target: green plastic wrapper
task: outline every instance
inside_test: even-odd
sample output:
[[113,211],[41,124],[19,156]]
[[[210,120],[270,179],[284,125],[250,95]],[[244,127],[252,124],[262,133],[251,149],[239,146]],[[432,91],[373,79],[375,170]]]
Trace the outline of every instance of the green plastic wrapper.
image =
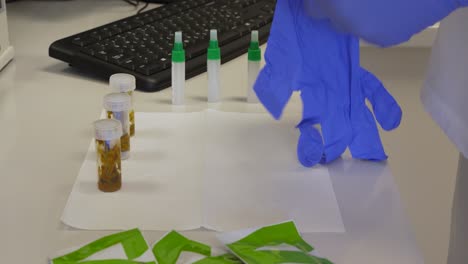
[[188,252],[197,253],[201,255],[206,257],[192,263],[194,264],[241,264],[242,262],[234,255],[230,254],[226,254],[218,256],[211,256],[211,247],[207,245],[191,240],[178,233],[175,231],[171,231],[158,242],[157,242],[153,248],[153,253],[155,257],[159,264],[176,264],[182,252]]
[[153,248],[153,253],[155,257],[159,264],[175,264],[177,261],[181,253],[185,251],[190,252],[197,253],[206,256],[211,256],[211,250],[210,246],[188,239],[175,231],[171,231],[158,242]]
[[[292,263],[317,264],[334,264],[328,260],[311,255],[313,247],[303,240],[293,221],[280,224],[264,227],[252,232],[243,238],[226,246],[234,253],[216,256],[212,256],[212,250],[210,246],[189,239],[174,231],[170,232],[154,245],[152,252],[157,261],[138,261],[140,257],[148,251],[148,245],[138,228],[103,237],[63,256],[52,259],[50,264],[167,264],[176,264],[182,252],[192,252],[200,255],[200,259],[189,263],[198,264],[269,264]],[[86,260],[92,255],[119,244],[123,247],[126,259]],[[285,250],[284,244],[295,249]],[[147,260],[154,258],[146,256]]]
[[[51,264],[75,264],[77,263],[84,264],[157,264],[153,261],[149,262],[133,261],[144,254],[149,248],[140,230],[136,229],[131,230],[109,235],[88,244],[72,252],[60,257],[57,257],[51,260]],[[115,259],[105,260],[92,260],[86,261],[86,259],[95,254],[120,243],[121,244],[127,257],[126,260]]]
[[207,257],[203,259],[193,263],[194,264],[242,264],[243,262],[234,255],[230,254],[225,254],[225,255],[209,257]]
[[[326,259],[316,257],[310,254],[314,248],[302,239],[293,221],[280,224],[264,227],[257,230],[240,240],[236,242],[228,244],[227,247],[246,264],[269,264],[292,263],[319,264],[334,264]],[[288,245],[298,249],[294,250],[270,249],[276,246],[278,247]],[[261,249],[267,247],[269,249]]]

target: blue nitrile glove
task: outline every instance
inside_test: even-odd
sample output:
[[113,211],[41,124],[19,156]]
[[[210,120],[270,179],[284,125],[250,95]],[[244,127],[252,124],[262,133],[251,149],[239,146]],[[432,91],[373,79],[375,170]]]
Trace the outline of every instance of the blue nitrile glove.
[[[351,121],[353,133],[353,138],[349,147],[353,157],[359,159],[380,161],[388,158],[384,151],[375,121],[375,118],[382,128],[387,131],[393,130],[399,126],[402,116],[402,112],[400,107],[396,101],[388,92],[379,80],[373,74],[362,68],[359,77],[359,86],[352,90],[351,107]],[[373,115],[365,103],[366,99],[370,102],[373,108]]]
[[[367,97],[374,105],[374,109],[377,119],[384,129],[392,129],[399,125],[401,117],[401,110],[394,100],[375,77],[359,66],[359,51],[358,40],[352,36],[339,33],[333,30],[329,21],[311,19],[305,12],[302,0],[279,0],[277,6],[266,53],[266,65],[260,74],[255,86],[255,90],[259,99],[273,116],[278,119],[293,90],[299,90],[304,105],[303,120],[298,126],[301,133],[297,151],[300,162],[305,166],[313,166],[319,162],[327,163],[336,159],[349,147],[354,157],[371,160],[382,160],[386,158],[379,136],[373,115],[364,104]],[[321,124],[322,136],[313,125]]]
[[383,46],[395,45],[408,40],[415,34],[419,32],[441,20],[458,8],[468,5],[468,0],[306,0],[307,8],[312,16],[319,18],[329,18],[336,28],[353,34],[369,42]]

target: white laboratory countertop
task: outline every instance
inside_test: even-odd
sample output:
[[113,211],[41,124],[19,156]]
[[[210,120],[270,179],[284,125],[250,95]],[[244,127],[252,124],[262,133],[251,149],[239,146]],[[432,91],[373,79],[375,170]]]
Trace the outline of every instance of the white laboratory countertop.
[[[91,122],[98,118],[101,111],[101,98],[109,90],[103,80],[71,68],[66,64],[48,57],[48,46],[55,40],[134,13],[134,9],[120,0],[106,1],[77,0],[73,1],[21,1],[8,6],[11,41],[16,50],[16,57],[0,74],[0,178],[0,255],[3,263],[45,263],[47,256],[59,250],[90,241],[110,232],[83,231],[73,230],[60,223],[61,214],[88,147],[91,136]],[[423,261],[401,205],[400,196],[387,164],[342,160],[330,165],[330,173],[346,229],[345,233],[323,233],[305,234],[306,239],[316,247],[320,253],[338,264],[421,264]],[[261,107],[249,106],[244,102],[246,75],[246,57],[243,56],[222,66],[224,102],[218,109],[229,111],[263,111]],[[172,111],[169,89],[159,93],[136,93],[136,111]],[[188,112],[206,108],[206,75],[202,74],[187,82]],[[184,233],[195,239],[216,245],[214,232],[198,230]],[[297,112],[302,109],[296,96],[288,108],[289,112]],[[150,244],[161,236],[162,232],[144,232]]]

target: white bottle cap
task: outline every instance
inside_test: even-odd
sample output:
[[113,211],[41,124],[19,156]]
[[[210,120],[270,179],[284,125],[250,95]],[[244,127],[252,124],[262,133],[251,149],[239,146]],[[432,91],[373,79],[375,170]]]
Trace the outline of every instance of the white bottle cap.
[[101,120],[95,121],[93,124],[95,132],[95,139],[104,141],[116,139],[121,137],[122,135],[122,127],[121,122],[118,121],[113,119],[103,119]]
[[128,94],[124,93],[110,93],[105,96],[103,102],[103,106],[105,110],[115,112],[119,112],[126,111],[130,110],[131,106],[131,98]]
[[211,31],[210,29],[210,40],[213,41],[217,41],[218,39],[217,35],[217,31],[216,29],[212,29]]
[[175,43],[182,43],[182,33],[181,31],[177,31],[176,33],[175,31]]
[[256,30],[255,30],[251,32],[251,42],[258,42],[259,40],[259,32]]
[[110,86],[115,92],[127,92],[135,90],[136,86],[136,80],[134,76],[129,74],[121,73],[117,73],[119,74],[113,74],[110,78],[109,80]]

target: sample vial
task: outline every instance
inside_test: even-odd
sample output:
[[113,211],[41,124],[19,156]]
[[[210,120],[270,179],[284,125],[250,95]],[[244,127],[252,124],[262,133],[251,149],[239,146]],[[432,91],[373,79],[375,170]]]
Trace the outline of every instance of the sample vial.
[[217,34],[217,30],[210,30],[210,38],[209,47],[207,51],[207,61],[208,83],[208,102],[213,103],[220,101],[221,93],[220,76],[221,54],[218,42]]
[[94,122],[95,140],[95,144],[97,159],[98,181],[98,189],[104,192],[114,192],[120,190],[122,184],[121,165],[121,143],[120,139],[122,134],[122,127],[119,121],[111,119],[105,119]]
[[107,118],[111,119],[115,119],[121,122],[122,127],[121,146],[121,159],[124,160],[129,158],[130,154],[130,131],[129,114],[131,106],[131,98],[128,94],[122,93],[109,93],[104,98],[104,108],[107,112]]
[[130,135],[132,138],[135,134],[135,121],[134,98],[134,91],[136,88],[136,80],[134,76],[129,74],[121,73],[113,74],[110,78],[109,82],[111,88],[113,92],[122,93],[127,93],[131,98],[131,106],[129,114],[130,130]]
[[261,50],[259,44],[259,36],[258,31],[252,31],[251,36],[251,40],[250,45],[248,51],[248,81],[247,88],[248,86],[247,97],[247,103],[258,103],[259,101],[254,90],[254,86],[257,78],[260,71],[261,63],[261,55],[262,57]]
[[175,41],[174,46],[172,52],[172,101],[173,105],[184,105],[185,77],[185,51],[183,47],[182,36],[182,32],[178,31],[179,32],[175,32]]

